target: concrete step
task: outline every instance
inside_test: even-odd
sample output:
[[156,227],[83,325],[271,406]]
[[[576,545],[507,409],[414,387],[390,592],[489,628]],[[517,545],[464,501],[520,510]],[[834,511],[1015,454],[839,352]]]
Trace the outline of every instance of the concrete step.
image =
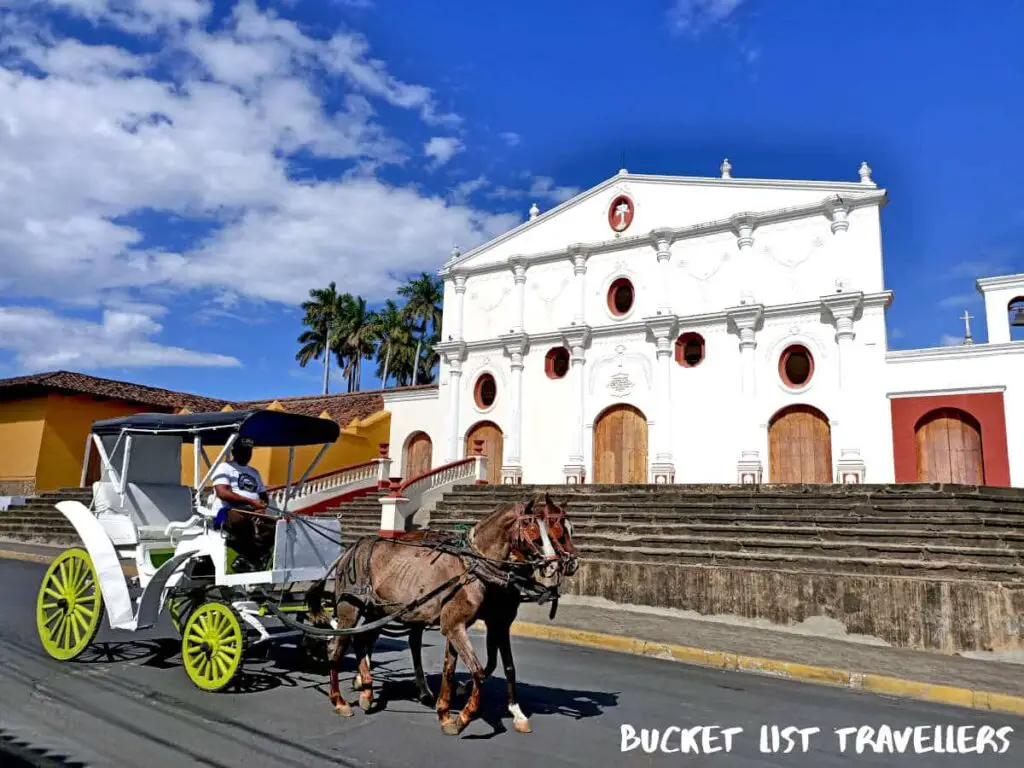
[[[824,525],[776,525],[750,524],[746,521],[737,521],[730,524],[678,523],[655,524],[624,522],[584,522],[573,518],[573,536],[576,541],[588,541],[594,536],[604,536],[614,539],[625,540],[665,536],[706,535],[728,539],[756,536],[763,538],[780,537],[842,542],[853,540],[866,540],[877,542],[962,545],[966,546],[995,547],[1024,551],[1024,532],[1016,529],[1011,531],[981,530],[974,531],[950,530],[941,528],[929,529],[918,527],[895,528],[830,526]],[[477,518],[449,518],[442,521],[432,521],[431,527],[436,528],[473,525]]]
[[[862,524],[917,527],[926,526],[947,526],[978,530],[1003,527],[1024,530],[1024,516],[998,513],[974,513],[958,509],[908,513],[877,510],[838,511],[834,510],[764,510],[726,509],[709,506],[675,506],[611,507],[603,505],[588,506],[582,504],[570,506],[568,513],[571,520],[577,525],[584,522],[607,523],[665,524],[676,522],[710,523],[719,522],[799,524],[804,523],[839,525],[858,525]],[[431,521],[481,519],[491,510],[487,506],[459,505],[441,502],[431,514]]]

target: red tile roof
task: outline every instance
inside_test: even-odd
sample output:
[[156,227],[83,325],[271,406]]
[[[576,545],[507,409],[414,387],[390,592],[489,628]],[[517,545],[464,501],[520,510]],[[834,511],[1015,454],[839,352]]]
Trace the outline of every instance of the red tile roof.
[[[110,398],[146,406],[164,412],[173,412],[185,408],[193,412],[219,411],[229,404],[235,410],[268,407],[275,399],[236,402],[200,396],[66,371],[56,371],[0,380],[0,401],[43,395],[53,391]],[[317,416],[325,411],[344,428],[355,419],[364,419],[384,409],[382,392],[437,388],[436,384],[361,392],[275,398],[287,412]]]
[[26,397],[38,396],[54,391],[110,398],[156,408],[162,411],[170,411],[186,408],[193,411],[219,411],[226,405],[227,401],[179,392],[66,371],[55,371],[0,380],[0,401]]

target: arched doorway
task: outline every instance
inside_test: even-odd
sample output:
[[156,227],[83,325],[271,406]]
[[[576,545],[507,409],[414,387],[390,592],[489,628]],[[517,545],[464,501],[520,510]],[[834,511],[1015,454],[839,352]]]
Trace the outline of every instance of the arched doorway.
[[467,433],[465,443],[465,456],[473,456],[473,441],[478,440],[483,440],[483,455],[487,456],[487,482],[494,485],[500,484],[501,468],[503,461],[503,436],[499,427],[492,422],[478,422]]
[[974,485],[984,485],[985,477],[980,423],[969,414],[956,408],[941,408],[930,412],[920,419],[915,427],[917,476],[918,482],[935,482]]
[[610,407],[601,414],[595,423],[593,447],[594,483],[617,484],[644,484],[648,482],[647,452],[648,435],[646,416],[633,406],[623,404]]
[[831,430],[826,415],[819,410],[807,405],[792,405],[777,412],[769,424],[769,483],[829,484],[833,482],[832,475]]
[[402,476],[405,480],[422,475],[430,470],[432,465],[432,442],[429,436],[424,432],[420,431],[413,434],[407,441],[406,445],[403,472]]

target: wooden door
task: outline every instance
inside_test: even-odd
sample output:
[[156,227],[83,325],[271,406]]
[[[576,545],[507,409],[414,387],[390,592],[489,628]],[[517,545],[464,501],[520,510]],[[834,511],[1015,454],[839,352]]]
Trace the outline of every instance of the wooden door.
[[407,480],[424,474],[432,468],[432,442],[429,436],[423,432],[417,432],[408,441],[405,454],[405,461],[402,479]]
[[593,453],[594,461],[594,483],[619,484],[646,484],[648,480],[647,453],[647,420],[642,412],[630,405],[618,405],[605,410],[595,424]]
[[919,423],[916,430],[917,481],[977,485],[984,485],[984,467],[980,426],[976,420],[965,412],[952,408],[942,408],[927,414]]
[[829,484],[833,482],[830,427],[826,415],[811,406],[797,405],[785,409],[774,417],[769,427],[769,483],[781,483]]
[[501,467],[503,463],[503,436],[501,430],[494,424],[490,422],[481,422],[473,427],[467,434],[465,445],[465,456],[473,456],[473,441],[478,440],[483,440],[483,454],[488,457],[487,468],[487,482],[496,485],[500,484],[501,472]]

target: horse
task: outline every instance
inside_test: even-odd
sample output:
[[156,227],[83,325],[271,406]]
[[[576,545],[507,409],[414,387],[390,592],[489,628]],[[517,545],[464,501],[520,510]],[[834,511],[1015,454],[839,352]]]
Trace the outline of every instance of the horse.
[[[443,673],[435,708],[443,734],[457,735],[478,715],[484,669],[475,654],[467,630],[479,618],[487,622],[489,639],[492,621],[496,621],[495,647],[505,655],[507,632],[500,631],[504,617],[514,617],[507,591],[525,579],[543,589],[554,590],[567,563],[579,563],[574,551],[566,551],[563,542],[571,542],[563,524],[564,516],[546,494],[525,504],[502,504],[470,529],[463,549],[442,546],[443,537],[431,531],[396,540],[365,536],[346,550],[321,580],[310,587],[306,597],[310,618],[320,624],[327,618],[322,606],[327,577],[334,571],[334,624],[337,631],[353,630],[362,618],[371,623],[401,612],[400,623],[411,628],[410,645],[421,691],[427,689],[419,656],[423,630],[438,627],[445,638]],[[369,657],[381,629],[354,635],[358,665],[359,704],[365,711],[372,709],[373,697]],[[338,677],[341,663],[353,634],[332,637],[327,644],[330,669],[330,701],[338,715],[352,716],[351,707],[339,692]],[[468,702],[456,719],[450,711],[453,677],[459,657],[471,671],[472,687]],[[529,723],[517,705],[509,704],[516,730],[529,733]],[[561,552],[556,550],[549,531],[549,511]],[[514,700],[514,684],[510,684],[510,702]],[[512,666],[509,647],[506,666]]]
[[[525,598],[519,588],[488,584],[484,602],[475,620],[482,620],[486,627],[487,660],[483,672],[483,679],[492,676],[500,653],[508,690],[508,708],[513,717],[514,726],[517,731],[526,733],[532,731],[529,722],[518,704],[516,692],[516,672],[511,649],[511,627]],[[579,556],[572,541],[572,526],[566,514],[567,502],[559,509],[546,493],[543,497],[545,508],[545,518],[550,539],[562,562],[560,576],[570,577],[578,570]],[[421,623],[414,624],[398,621],[403,628],[402,634],[408,633],[408,642],[414,670],[417,689],[417,699],[425,705],[432,706],[437,703],[426,681],[422,661],[422,639],[427,626]],[[558,596],[556,587],[545,596],[552,604],[550,618],[553,619],[557,610]],[[411,539],[427,539],[444,535],[437,532],[425,531],[408,534]],[[375,633],[368,641],[369,649],[366,653],[367,666],[371,666],[370,657],[379,633]],[[352,681],[352,688],[359,691],[364,684],[358,671]],[[469,687],[463,683],[454,692],[460,696],[468,692]]]

